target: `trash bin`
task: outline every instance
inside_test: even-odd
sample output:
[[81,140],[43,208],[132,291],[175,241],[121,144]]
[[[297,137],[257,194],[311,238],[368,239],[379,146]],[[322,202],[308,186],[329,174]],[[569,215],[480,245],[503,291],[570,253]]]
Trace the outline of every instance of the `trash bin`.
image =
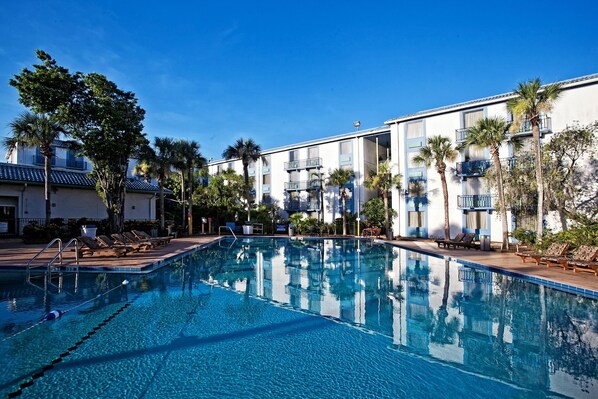
[[480,249],[483,251],[490,251],[490,237],[487,235],[482,235],[480,238]]
[[295,232],[294,230],[294,226],[293,224],[289,224],[288,228],[288,232],[289,236],[294,236]]
[[94,239],[96,238],[97,230],[96,226],[94,225],[82,225],[81,230],[81,235],[83,236],[90,237]]
[[253,225],[251,225],[245,224],[247,225],[243,225],[243,234],[246,235],[252,235],[253,233]]

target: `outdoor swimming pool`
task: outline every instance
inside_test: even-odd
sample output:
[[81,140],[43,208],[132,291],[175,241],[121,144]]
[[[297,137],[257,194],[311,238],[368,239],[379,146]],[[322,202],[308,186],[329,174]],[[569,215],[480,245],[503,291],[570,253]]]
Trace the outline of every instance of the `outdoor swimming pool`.
[[[146,398],[209,397],[300,398],[465,397],[542,397],[547,396],[594,397],[598,395],[598,302],[518,279],[464,266],[451,261],[364,240],[299,240],[261,238],[222,241],[145,275],[97,274],[64,275],[59,289],[43,290],[24,283],[25,277],[19,273],[0,274],[0,367],[0,394],[23,397],[142,397]],[[67,311],[60,319],[48,321],[19,334],[51,310]]]

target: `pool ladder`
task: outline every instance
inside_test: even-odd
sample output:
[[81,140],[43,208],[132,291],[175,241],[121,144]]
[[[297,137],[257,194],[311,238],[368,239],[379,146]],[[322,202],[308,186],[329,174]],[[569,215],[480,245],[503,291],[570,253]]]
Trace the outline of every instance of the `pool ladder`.
[[[75,279],[74,290],[76,294],[78,290],[79,254],[79,246],[76,238],[69,240],[64,246],[60,238],[55,238],[34,256],[27,264],[26,271],[27,271],[26,282],[33,286],[41,289],[45,291],[48,289],[48,285],[55,287],[59,293],[63,291],[63,276],[64,272],[63,255],[64,251],[74,245],[75,255],[75,263],[66,267],[66,270],[75,271]],[[34,261],[43,254],[53,249],[56,245],[57,249],[56,253],[47,264],[35,264]],[[44,282],[42,287],[32,280],[32,275],[37,271],[44,272],[43,276]],[[53,277],[58,277],[58,281],[56,285],[52,281]],[[43,271],[38,269],[44,268]],[[39,275],[34,276],[39,278]]]
[[221,233],[221,229],[228,229],[232,234],[236,241],[237,237],[231,227],[227,226],[219,226],[218,233],[219,231],[219,235],[223,235]]

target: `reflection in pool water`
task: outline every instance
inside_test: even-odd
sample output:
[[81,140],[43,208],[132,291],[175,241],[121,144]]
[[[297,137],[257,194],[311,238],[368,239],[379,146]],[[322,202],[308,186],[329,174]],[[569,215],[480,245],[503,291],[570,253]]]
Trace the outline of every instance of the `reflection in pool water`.
[[[327,240],[252,239],[220,242],[148,275],[80,275],[76,292],[73,277],[64,276],[62,293],[50,293],[22,284],[3,299],[1,360],[5,373],[0,379],[1,394],[14,393],[39,370],[67,352],[60,363],[20,391],[24,396],[49,397],[56,393],[104,397],[179,397],[183,396],[304,397],[464,397],[532,397],[559,394],[576,397],[595,397],[598,392],[598,305],[596,301],[438,258],[367,241]],[[131,284],[53,321],[7,339],[33,323],[48,309],[67,309],[119,284],[126,277]]]

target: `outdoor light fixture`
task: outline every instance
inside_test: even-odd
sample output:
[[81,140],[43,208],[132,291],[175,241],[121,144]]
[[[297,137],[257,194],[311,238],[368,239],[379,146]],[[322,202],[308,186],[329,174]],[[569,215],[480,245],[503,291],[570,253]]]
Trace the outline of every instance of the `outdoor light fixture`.
[[353,122],[353,126],[357,129],[355,130],[359,130],[360,126],[360,121],[357,121]]

